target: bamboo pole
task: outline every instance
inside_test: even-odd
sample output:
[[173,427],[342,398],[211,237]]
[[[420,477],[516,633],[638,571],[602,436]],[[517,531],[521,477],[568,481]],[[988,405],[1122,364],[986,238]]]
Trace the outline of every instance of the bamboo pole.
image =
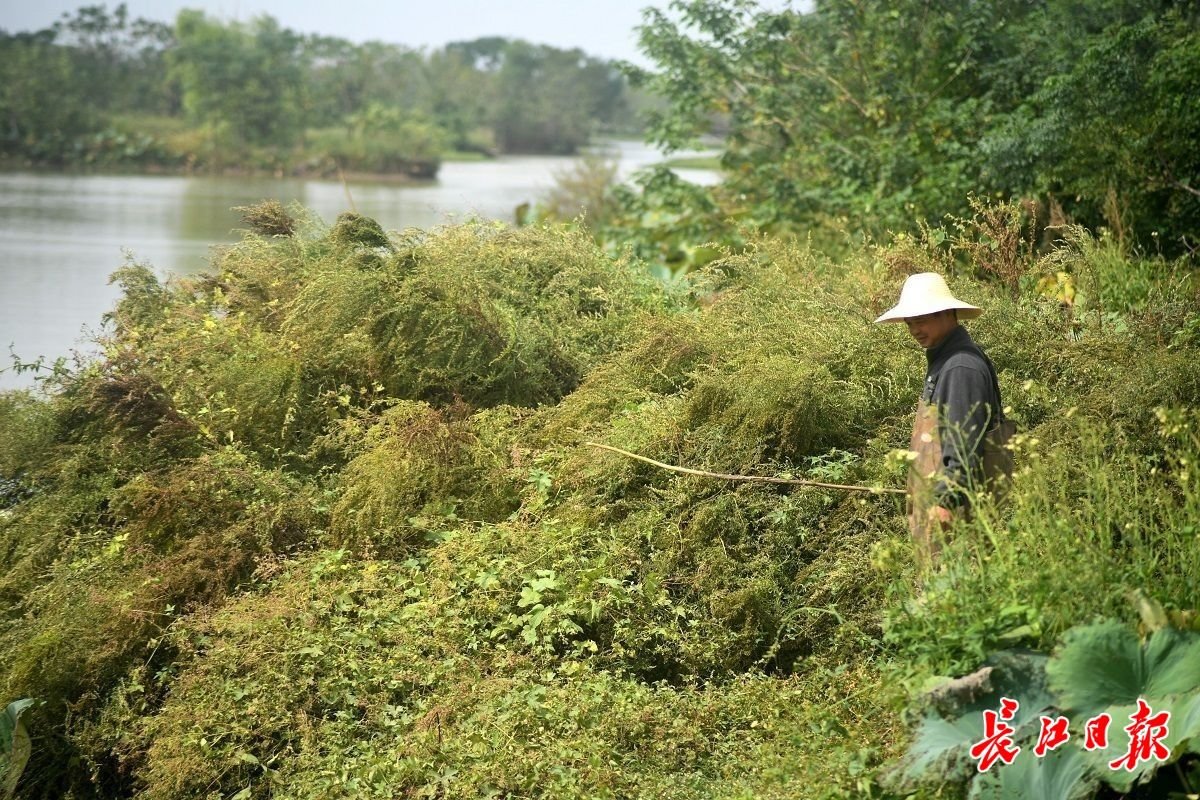
[[803,479],[794,479],[764,476],[753,476],[719,473],[677,466],[654,460],[616,447],[588,441],[582,444],[613,452],[669,471],[703,477],[742,482],[757,482],[775,484],[807,486],[848,491],[857,491],[875,494],[906,494],[906,490],[889,488],[839,484]]

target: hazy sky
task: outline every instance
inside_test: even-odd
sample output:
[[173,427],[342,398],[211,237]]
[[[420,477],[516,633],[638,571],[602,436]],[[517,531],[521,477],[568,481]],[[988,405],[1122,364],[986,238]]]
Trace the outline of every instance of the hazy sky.
[[[645,64],[637,49],[636,26],[642,22],[641,9],[651,6],[666,8],[668,0],[422,0],[397,0],[390,2],[352,0],[324,3],[284,0],[126,0],[130,15],[172,22],[180,8],[201,8],[217,18],[244,20],[267,13],[286,27],[305,33],[321,33],[360,42],[373,39],[416,47],[439,47],[449,42],[496,35],[566,48],[577,47],[594,56],[625,59]],[[118,0],[0,0],[0,28],[10,32],[40,29],[49,26],[65,12],[71,12],[84,5],[103,4],[112,9],[118,5]],[[781,9],[789,5],[788,0],[759,0],[762,6]]]

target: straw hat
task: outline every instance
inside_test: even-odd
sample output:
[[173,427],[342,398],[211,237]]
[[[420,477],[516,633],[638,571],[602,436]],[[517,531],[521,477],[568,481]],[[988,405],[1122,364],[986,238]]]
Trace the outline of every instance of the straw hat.
[[953,296],[942,276],[932,272],[913,274],[907,278],[901,292],[899,302],[877,319],[875,323],[892,322],[903,322],[907,318],[916,317],[952,309],[958,310],[958,319],[972,319],[982,314],[982,309],[959,300]]

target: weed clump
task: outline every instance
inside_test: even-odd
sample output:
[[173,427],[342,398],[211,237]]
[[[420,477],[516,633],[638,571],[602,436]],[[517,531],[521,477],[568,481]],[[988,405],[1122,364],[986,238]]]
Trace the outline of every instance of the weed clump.
[[255,205],[234,208],[242,214],[242,221],[249,225],[251,230],[264,236],[292,236],[296,231],[297,224],[295,219],[283,206],[278,200],[266,199]]
[[[127,293],[111,316],[116,326],[105,370],[112,392],[125,385],[145,387],[128,395],[170,399],[170,414],[202,441],[243,444],[272,462],[303,457],[332,421],[379,412],[385,399],[422,401],[441,406],[462,402],[474,408],[511,405],[531,407],[554,402],[572,390],[605,355],[625,346],[642,317],[664,307],[657,285],[603,256],[582,234],[563,235],[546,228],[510,231],[479,223],[427,232],[409,231],[393,244],[373,220],[345,214],[332,229],[284,238],[250,237],[222,254],[214,275],[162,287],[145,267],[129,266],[116,275]],[[374,265],[364,271],[362,257]]]
[[330,241],[337,247],[354,247],[358,246],[374,248],[392,249],[391,241],[377,221],[353,212],[345,212],[339,216],[329,235]]
[[[107,703],[109,694],[132,667],[171,670],[174,650],[159,639],[178,619],[218,603],[249,580],[261,559],[293,551],[318,524],[305,489],[289,477],[262,468],[244,454],[231,450],[210,453],[168,468],[113,479],[73,475],[26,502],[18,512],[0,520],[0,539],[5,543],[4,578],[0,591],[10,610],[0,622],[0,644],[7,652],[2,684],[5,695],[36,697],[46,702],[30,712],[36,725],[53,733],[48,746],[34,754],[37,770],[71,757],[76,745],[69,738]],[[61,791],[83,776],[56,772],[48,781]]]
[[348,463],[340,476],[343,490],[332,510],[331,529],[337,544],[361,551],[398,553],[426,544],[431,527],[445,520],[467,519],[489,521],[502,520],[519,507],[519,495],[505,474],[503,453],[491,453],[481,441],[465,404],[439,409],[412,401],[395,405],[383,413],[379,421],[366,432],[360,454]]

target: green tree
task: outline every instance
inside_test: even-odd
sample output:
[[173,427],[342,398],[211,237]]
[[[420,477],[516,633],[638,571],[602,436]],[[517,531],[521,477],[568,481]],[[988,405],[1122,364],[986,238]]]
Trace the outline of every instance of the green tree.
[[306,43],[304,58],[309,70],[309,93],[317,124],[328,124],[362,110],[372,103],[403,108],[409,112],[430,112],[433,102],[426,63],[422,53],[401,46],[377,42],[367,42],[358,46],[344,40],[320,38]]
[[1121,21],[1083,39],[1079,57],[1048,79],[982,143],[991,177],[1011,193],[1053,192],[1077,216],[1092,222],[1121,215],[1144,243],[1158,237],[1169,250],[1194,247],[1200,218],[1200,153],[1194,144],[1200,140],[1200,111],[1194,99],[1200,95],[1200,35],[1194,21],[1173,10],[1160,17],[1149,15],[1132,23]]
[[50,29],[34,33],[10,35],[0,31],[0,153],[29,157],[37,161],[63,162],[70,145],[80,134],[94,128],[95,118],[83,90],[77,83],[69,51],[56,42],[57,32]]
[[458,150],[491,153],[495,148],[495,138],[489,126],[490,101],[493,95],[494,74],[478,68],[472,55],[454,43],[441,50],[431,53],[426,64],[432,95],[431,114],[448,133],[453,147]]
[[259,17],[249,24],[236,23],[222,24],[195,10],[182,10],[178,16],[175,29],[177,46],[171,53],[171,71],[182,87],[184,109],[193,120],[211,129],[220,143],[240,147],[249,145],[290,146],[297,141],[302,129],[304,73],[300,53],[301,37],[282,27],[270,16]]
[[166,113],[178,110],[176,98],[171,94],[169,82],[164,80],[165,52],[174,42],[172,28],[164,23],[140,18],[130,19],[126,5],[122,2],[111,12],[103,5],[83,6],[73,14],[65,14],[54,26],[59,42],[68,49],[73,63],[75,85],[83,89],[87,101],[97,112],[140,111]]
[[314,128],[337,124],[363,105],[368,81],[369,65],[363,57],[365,48],[341,38],[313,35],[303,41],[303,60],[307,68],[308,120]]
[[935,217],[961,208],[967,193],[976,185],[972,140],[985,125],[991,107],[981,73],[981,53],[1002,57],[1006,46],[1005,21],[1020,12],[1017,0],[969,6],[951,0],[823,1],[812,14],[758,11],[753,3],[699,1],[673,4],[680,21],[652,8],[642,29],[642,47],[662,67],[657,74],[635,76],[670,100],[667,110],[651,116],[654,139],[672,149],[690,144],[722,116],[728,123],[725,159],[737,193],[746,197],[754,221],[766,227],[786,227],[797,220],[839,216],[897,226],[916,216]]
[[498,57],[499,65],[496,69],[494,102],[491,118],[497,142],[507,152],[533,152],[572,153],[587,142],[598,120],[614,116],[621,108],[623,83],[621,76],[609,63],[587,56],[578,49],[564,50],[543,45],[533,45],[520,40],[509,42]]
[[89,160],[96,133],[106,130],[114,114],[124,112],[170,113],[177,105],[169,83],[163,79],[164,54],[172,42],[171,29],[160,23],[129,17],[124,3],[111,12],[101,5],[83,7],[41,31],[11,35],[0,31],[0,151],[38,163],[58,165]]
[[[124,3],[111,10],[103,4],[82,6],[43,31],[13,35],[1,32],[0,151],[45,163],[91,163],[132,158],[134,150],[143,160],[199,158],[209,164],[281,165],[308,128],[325,146],[338,137],[351,118],[367,113],[405,121],[406,130],[357,132],[358,162],[397,162],[420,152],[424,165],[437,163],[428,150],[443,146],[476,151],[574,152],[598,126],[614,121],[625,109],[624,81],[610,63],[568,50],[491,37],[451,45],[430,53],[377,41],[358,44],[334,37],[298,35],[266,15],[246,23],[220,21],[198,10],[182,10],[173,26],[131,17]],[[183,130],[176,118],[182,116],[206,135]],[[397,151],[382,139],[410,141]]]
[[659,66],[656,72],[633,71],[632,77],[665,98],[666,107],[650,117],[652,137],[669,148],[683,147],[722,124],[726,130],[724,161],[736,207],[725,209],[765,228],[805,228],[830,221],[877,231],[910,227],[913,221],[966,213],[968,194],[1069,196],[1080,221],[1098,225],[1110,189],[1129,201],[1154,226],[1167,226],[1176,232],[1196,229],[1195,113],[1178,105],[1194,95],[1200,67],[1195,54],[1196,12],[1185,3],[1088,0],[1038,5],[1018,0],[968,4],[946,0],[820,0],[811,13],[763,11],[747,0],[676,0],[673,15],[650,8],[641,31],[643,49]]

